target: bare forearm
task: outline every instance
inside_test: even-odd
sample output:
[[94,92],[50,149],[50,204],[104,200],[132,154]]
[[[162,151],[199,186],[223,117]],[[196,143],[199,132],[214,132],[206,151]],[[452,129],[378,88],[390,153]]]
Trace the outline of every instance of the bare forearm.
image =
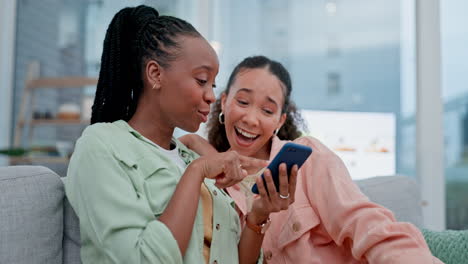
[[244,228],[241,237],[238,247],[239,255],[239,263],[256,263],[260,255],[260,251],[263,240],[263,235],[260,235],[253,231],[247,228]]
[[[245,227],[242,232],[238,247],[239,257],[239,263],[256,263],[260,255],[261,246],[263,241],[264,236],[263,234],[259,234],[246,226]],[[263,220],[258,220],[251,217],[249,220],[251,222],[263,222]],[[248,217],[250,216],[252,215],[248,215]]]
[[198,206],[201,185],[203,178],[198,170],[188,167],[178,184],[172,197],[168,205],[162,215],[160,216],[159,221],[163,222],[171,231],[179,246],[182,256],[184,256],[190,239]]

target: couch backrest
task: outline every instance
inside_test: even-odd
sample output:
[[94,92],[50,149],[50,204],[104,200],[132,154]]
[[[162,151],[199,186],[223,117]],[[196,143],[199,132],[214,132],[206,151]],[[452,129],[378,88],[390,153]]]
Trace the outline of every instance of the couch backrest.
[[389,176],[375,177],[363,180],[355,181],[361,190],[370,200],[383,206],[391,210],[398,221],[409,222],[420,228],[423,227],[423,221],[421,201],[421,195],[419,185],[412,179],[406,176],[395,175],[397,176]]
[[28,264],[33,263],[61,264],[63,256],[62,244],[63,234],[63,210],[64,188],[59,176],[45,167],[29,166],[0,167],[0,263]]

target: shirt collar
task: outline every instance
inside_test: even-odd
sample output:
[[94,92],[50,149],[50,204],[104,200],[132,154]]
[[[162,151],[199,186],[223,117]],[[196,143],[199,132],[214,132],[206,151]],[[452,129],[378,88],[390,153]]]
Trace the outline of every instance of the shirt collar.
[[[148,143],[158,148],[158,149],[161,148],[160,146],[148,139],[142,135],[136,130],[128,124],[129,123],[123,120],[119,120],[114,122],[114,124],[118,126],[123,128],[135,137]],[[172,141],[177,145],[177,144],[174,137],[172,137],[171,140]]]
[[281,148],[284,145],[288,142],[287,140],[283,140],[279,139],[276,135],[272,137],[272,141],[270,155],[269,159],[270,161],[274,158]]
[[[174,137],[172,137],[171,140],[176,146],[178,150],[179,155],[186,165],[190,164],[196,157],[193,152],[189,151],[181,142]],[[119,120],[114,122],[114,124],[125,129],[126,130],[135,137],[151,145],[156,147],[158,149],[162,148],[161,147],[153,142],[142,135],[127,123],[127,122],[123,120]]]

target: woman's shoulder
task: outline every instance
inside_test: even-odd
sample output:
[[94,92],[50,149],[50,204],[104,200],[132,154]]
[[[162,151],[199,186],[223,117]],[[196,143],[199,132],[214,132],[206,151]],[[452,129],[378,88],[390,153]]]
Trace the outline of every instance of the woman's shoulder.
[[126,130],[124,124],[122,124],[126,121],[119,120],[111,123],[96,123],[89,126],[82,132],[81,138],[89,138],[100,139],[106,141],[111,141],[116,142],[117,138],[123,135]]
[[292,142],[308,146],[312,148],[312,154],[313,160],[322,162],[327,164],[330,163],[330,164],[338,162],[342,162],[338,155],[318,139],[314,137],[310,136],[303,136],[301,137],[296,139]]
[[123,137],[122,128],[118,126],[115,121],[112,123],[96,123],[89,126],[85,129],[80,137],[77,141],[76,146],[78,148],[83,148],[88,149],[90,148],[94,149],[98,148],[99,149],[103,146],[110,146],[115,144],[115,142],[121,142],[121,138]]
[[324,155],[334,155],[334,152],[332,151],[318,139],[311,136],[303,136],[294,140],[293,142],[296,143],[308,146],[312,148],[315,155],[319,154]]
[[83,132],[81,137],[101,137],[106,138],[110,135],[115,134],[113,133],[118,132],[118,127],[116,126],[116,122],[112,123],[97,123],[87,126]]

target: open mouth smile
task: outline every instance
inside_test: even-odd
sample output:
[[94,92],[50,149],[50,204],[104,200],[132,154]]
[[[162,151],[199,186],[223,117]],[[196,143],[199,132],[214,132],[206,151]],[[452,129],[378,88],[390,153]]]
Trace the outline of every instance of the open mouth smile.
[[235,126],[235,130],[237,137],[241,142],[239,143],[246,143],[250,144],[251,143],[261,135],[257,134],[254,134],[252,133]]

